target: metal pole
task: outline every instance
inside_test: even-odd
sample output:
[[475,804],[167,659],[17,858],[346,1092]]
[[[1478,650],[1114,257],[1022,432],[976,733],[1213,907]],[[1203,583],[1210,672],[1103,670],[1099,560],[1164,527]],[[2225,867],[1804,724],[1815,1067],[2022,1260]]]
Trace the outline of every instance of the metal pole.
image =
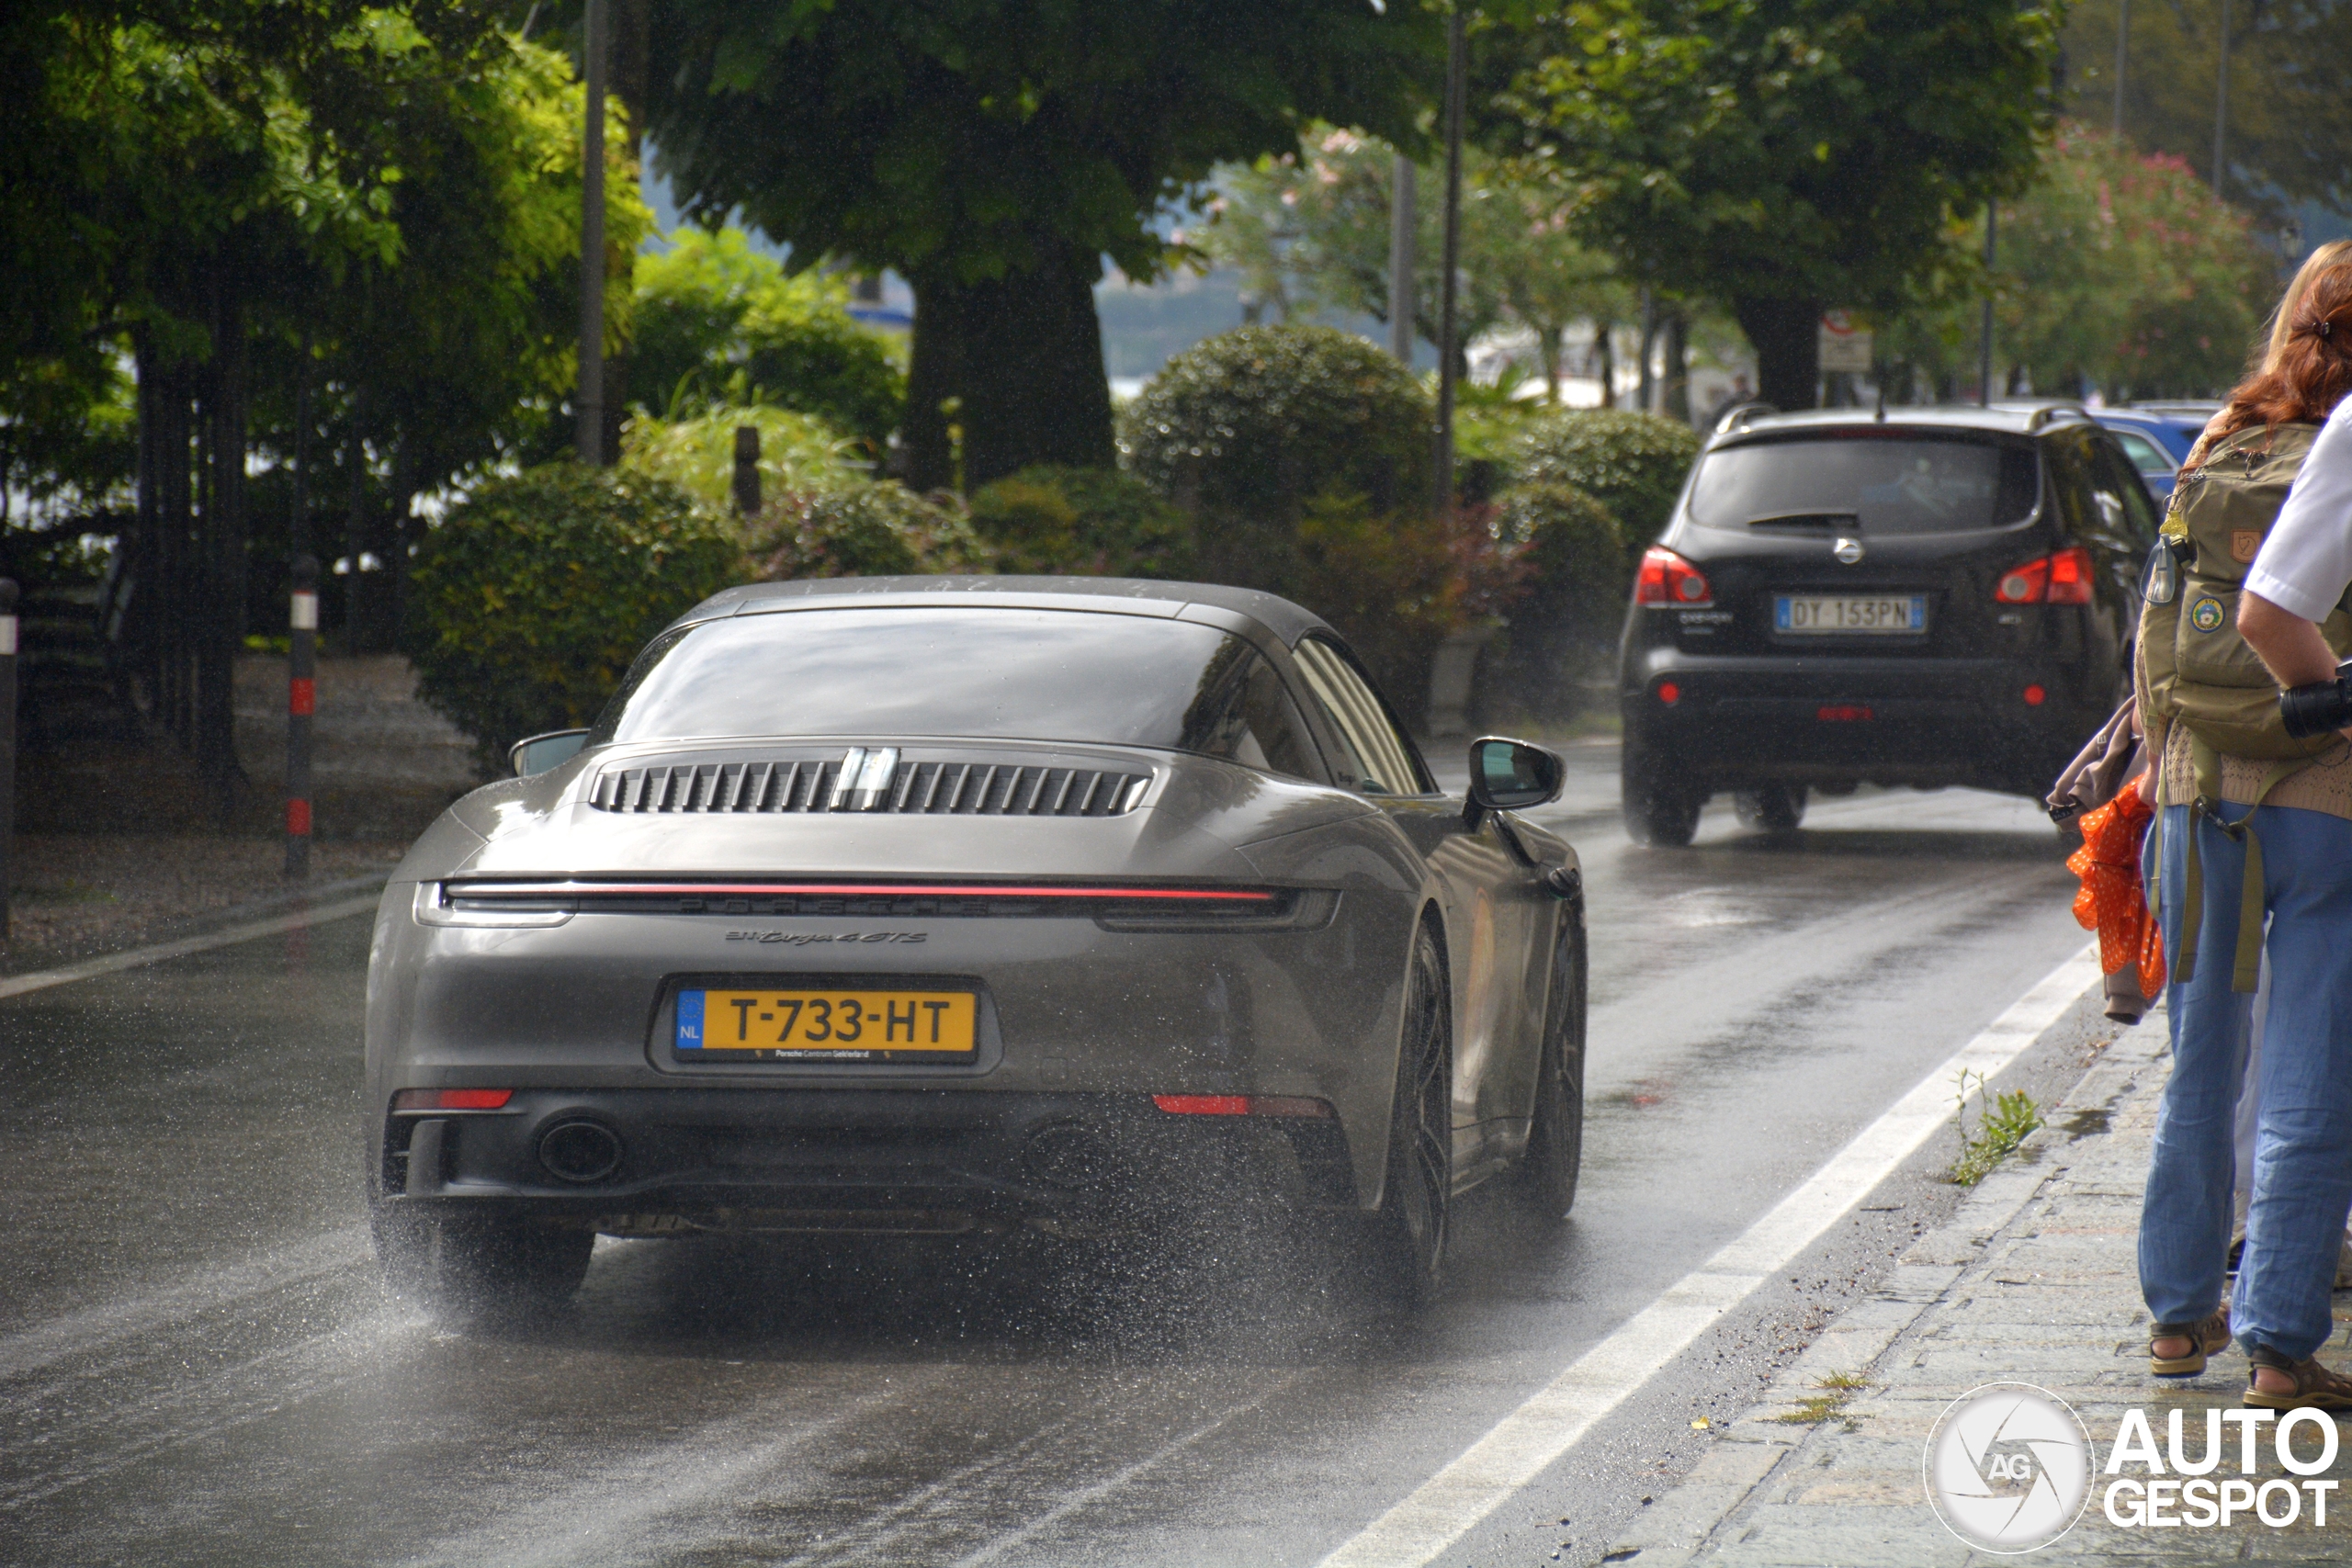
[[2127,73],[2130,11],[2130,0],[2120,0],[2119,20],[2116,57],[2112,132],[2119,137],[2123,134]]
[[1453,491],[1453,412],[1456,378],[1457,286],[1461,170],[1466,45],[1464,13],[1458,2],[1449,17],[1447,73],[1444,108],[1446,170],[1442,233],[1442,274],[1441,293],[1439,407],[1434,482],[1436,509],[1442,514],[1451,511]]
[[604,463],[603,365],[605,259],[604,125],[607,0],[587,0],[583,55],[586,102],[583,144],[583,180],[576,447],[579,461],[594,467]]
[[2217,201],[2222,198],[2225,185],[2225,155],[2230,58],[2230,0],[2222,0],[2211,183]]
[[1416,331],[1417,286],[1415,276],[1416,226],[1416,169],[1409,159],[1399,153],[1393,162],[1391,227],[1388,275],[1389,330],[1391,354],[1408,368],[1412,365]]
[[14,829],[14,786],[16,772],[18,625],[17,607],[20,590],[14,580],[0,578],[0,942],[6,942],[9,934],[10,857]]
[[300,880],[309,874],[311,835],[311,737],[315,703],[315,649],[318,622],[318,560],[305,553],[292,562],[289,615],[289,696],[286,779],[287,810],[286,876]]
[[1980,353],[1980,406],[1988,406],[1992,399],[1995,319],[1992,276],[1996,255],[1996,204],[1988,198],[1985,220],[1984,263],[1986,273],[1986,290],[1982,310]]

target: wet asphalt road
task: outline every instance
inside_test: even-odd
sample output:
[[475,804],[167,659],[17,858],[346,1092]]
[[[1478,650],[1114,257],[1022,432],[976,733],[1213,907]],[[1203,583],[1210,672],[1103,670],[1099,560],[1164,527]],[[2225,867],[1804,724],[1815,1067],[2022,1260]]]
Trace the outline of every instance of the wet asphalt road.
[[[1542,815],[1580,846],[1590,890],[1594,975],[1585,1183],[1569,1224],[1534,1226],[1499,1192],[1464,1201],[1453,1289],[1434,1311],[1403,1317],[1365,1296],[1316,1243],[1254,1237],[1102,1274],[1022,1271],[999,1254],[866,1245],[787,1252],[713,1242],[603,1242],[578,1303],[544,1326],[446,1332],[386,1300],[375,1283],[359,1208],[358,1024],[368,922],[356,918],[0,1002],[0,1561],[28,1564],[1312,1564],[1420,1483],[1556,1372],[1736,1235],[2081,943],[2059,840],[2030,803],[1958,791],[1816,801],[1803,833],[1777,841],[1742,831],[1719,802],[1688,852],[1634,849],[1616,822],[1613,750],[1576,748],[1567,796]],[[1692,1418],[1726,1418],[1954,1197],[1930,1175],[1953,1151],[1939,1142],[1835,1228],[1817,1259],[1738,1307],[1540,1479],[1445,1553],[1444,1563],[1587,1562],[1711,1440]],[[2082,1006],[2003,1079],[2054,1100],[2109,1029]]]

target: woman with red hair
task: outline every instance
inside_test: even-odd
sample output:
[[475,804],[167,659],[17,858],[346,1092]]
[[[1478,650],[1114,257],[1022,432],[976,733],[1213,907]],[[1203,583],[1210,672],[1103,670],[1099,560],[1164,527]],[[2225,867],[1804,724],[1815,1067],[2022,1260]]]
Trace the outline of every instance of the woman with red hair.
[[[2174,1068],[2159,1116],[2139,1241],[2143,1291],[2155,1324],[2150,1351],[2157,1371],[2189,1374],[2234,1334],[2251,1360],[2250,1407],[2352,1409],[2352,1382],[2315,1359],[2334,1328],[2329,1302],[2352,1194],[2352,744],[2342,739],[2307,759],[2250,744],[2235,750],[2143,684],[2141,716],[2155,766],[2162,911]],[[2307,450],[2273,523],[2197,542],[2188,568],[2199,586],[2195,615],[2169,618],[2178,640],[2162,658],[2226,665],[2227,600],[2235,598],[2235,631],[2282,688],[2335,679],[2339,649],[2352,649],[2352,256],[2315,254],[2289,290],[2259,367],[2236,389],[2184,469],[2166,537],[2177,537],[2208,473],[2217,492]],[[2274,978],[2257,1073],[2258,1122],[2246,1244],[2229,1307],[2219,1303],[2232,1217],[2233,1105],[2245,1069],[2255,940]],[[2259,886],[2244,898],[2249,866]]]

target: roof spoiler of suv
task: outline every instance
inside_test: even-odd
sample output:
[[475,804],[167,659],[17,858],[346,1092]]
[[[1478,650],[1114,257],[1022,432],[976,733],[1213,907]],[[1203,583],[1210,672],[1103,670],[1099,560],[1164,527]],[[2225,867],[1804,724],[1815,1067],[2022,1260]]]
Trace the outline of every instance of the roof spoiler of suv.
[[2086,423],[2094,423],[2092,416],[2086,408],[2075,403],[2054,403],[2035,409],[2027,421],[2027,434],[2036,434],[2049,423],[2061,417],[2082,420]]
[[1780,412],[1776,406],[1759,400],[1753,400],[1736,405],[1724,412],[1717,420],[1713,434],[1718,436],[1744,429],[1755,418]]

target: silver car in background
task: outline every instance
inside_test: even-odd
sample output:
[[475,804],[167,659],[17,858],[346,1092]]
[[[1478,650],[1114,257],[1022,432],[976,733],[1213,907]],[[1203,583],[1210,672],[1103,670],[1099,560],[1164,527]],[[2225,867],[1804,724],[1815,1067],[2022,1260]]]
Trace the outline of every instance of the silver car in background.
[[1559,759],[1509,739],[1475,742],[1468,797],[1442,795],[1396,716],[1329,626],[1278,597],[1208,585],[1082,579],[848,579],[733,588],[692,609],[646,648],[596,726],[518,745],[518,773],[460,799],[411,850],[383,897],[373,937],[367,1017],[368,1192],[379,1252],[394,1287],[444,1309],[559,1301],[582,1280],[594,1237],[841,1232],[1099,1235],[1152,1214],[1251,1195],[1355,1224],[1385,1276],[1412,1299],[1437,1288],[1454,1198],[1506,1171],[1552,1217],[1573,1202],[1581,1139],[1585,964],[1580,868],[1570,846],[1512,813],[1558,795]]

